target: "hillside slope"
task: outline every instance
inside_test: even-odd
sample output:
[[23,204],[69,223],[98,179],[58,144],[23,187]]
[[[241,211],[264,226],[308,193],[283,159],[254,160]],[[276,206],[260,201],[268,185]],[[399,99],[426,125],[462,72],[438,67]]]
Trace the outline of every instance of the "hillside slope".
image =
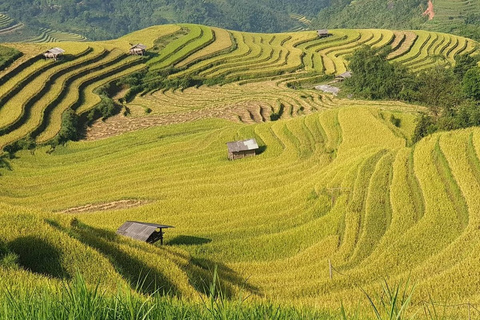
[[429,0],[393,0],[389,1],[377,0],[333,0],[328,7],[320,11],[316,19],[314,19],[312,25],[318,28],[328,27],[333,28],[375,28],[398,29],[423,29],[440,32],[446,32],[460,35],[480,40],[480,1],[476,0],[469,1],[455,0],[433,0],[429,2],[433,5],[433,15],[421,15],[427,10]]
[[[370,308],[361,289],[375,293],[384,279],[393,284],[409,279],[416,285],[412,313],[422,312],[425,300],[444,308],[446,315],[466,317],[472,305],[480,304],[478,290],[479,268],[480,130],[476,128],[431,135],[412,146],[411,138],[420,106],[388,101],[374,102],[338,98],[300,86],[347,70],[346,56],[363,44],[394,47],[389,58],[417,71],[436,65],[451,66],[457,54],[478,54],[476,41],[447,34],[424,31],[357,30],[343,29],[331,30],[332,36],[319,39],[315,31],[269,34],[239,32],[197,25],[182,24],[152,27],[112,41],[61,43],[67,55],[55,62],[38,57],[48,44],[8,44],[24,53],[0,74],[0,145],[4,148],[17,142],[24,150],[0,157],[0,277],[1,287],[30,293],[43,288],[58,288],[81,272],[88,284],[113,293],[119,285],[145,295],[155,292],[197,302],[207,295],[216,267],[226,298],[277,301],[289,305],[306,305],[336,312],[342,303],[351,310]],[[65,115],[80,118],[105,105],[105,91],[120,78],[134,87],[143,82],[139,95],[126,100],[121,91],[114,99],[123,106],[122,113],[91,126],[85,140],[42,147],[65,129]],[[166,246],[146,244],[116,235],[115,230],[126,220],[153,222],[176,226],[165,234]],[[257,157],[234,161],[227,161],[226,142],[255,137],[261,147]],[[131,42],[146,44],[148,53],[145,57],[127,55]]]
[[108,1],[98,1],[94,0],[80,1],[58,0],[53,4],[47,1],[21,0],[23,1],[5,0],[0,5],[0,12],[6,13],[14,19],[32,27],[38,28],[42,27],[80,34],[94,40],[115,38],[137,30],[159,24],[180,23],[196,23],[237,30],[256,32],[277,32],[289,30],[299,25],[299,21],[289,15],[295,15],[313,17],[323,8],[328,5],[328,1],[324,0],[317,1],[307,0],[290,1],[276,0],[255,1],[249,0],[230,0],[222,1],[218,0],[200,1],[187,0],[181,1],[154,0],[148,1],[128,1],[124,0]]
[[314,20],[314,25],[319,27],[322,26],[333,28],[375,28],[398,29],[421,29],[420,26],[427,20],[420,15],[426,8],[427,0],[393,0],[389,1],[377,0],[358,0],[354,1],[348,0],[332,0],[329,7],[319,12],[317,19]]
[[[304,101],[306,96],[319,97],[317,90],[306,95],[287,87],[295,87],[303,81],[313,82],[345,72],[347,68],[346,57],[361,45],[366,44],[376,47],[393,46],[390,60],[401,63],[416,72],[435,65],[452,66],[456,55],[463,54],[478,55],[477,43],[469,39],[446,34],[422,31],[398,31],[365,29],[353,30],[345,29],[331,30],[331,37],[319,38],[314,31],[273,34],[245,33],[197,25],[184,24],[152,27],[109,42],[66,42],[57,45],[66,50],[66,56],[58,61],[46,60],[38,54],[58,44],[10,44],[25,54],[2,73],[0,92],[0,148],[17,148],[22,145],[50,143],[54,144],[70,134],[69,124],[77,119],[91,119],[113,104],[112,100],[106,96],[110,84],[122,78],[131,85],[131,91],[124,97],[129,101],[135,92],[141,94],[147,101],[150,93],[162,89],[240,82],[274,81],[270,96],[263,96],[263,105],[254,104],[249,110],[254,114],[260,112],[259,121],[268,121],[272,115],[279,118],[283,113],[306,112],[321,109],[327,104],[323,98]],[[131,43],[144,43],[148,48],[146,56],[132,56],[127,54]],[[171,103],[169,108],[178,107],[185,112],[197,108],[178,106],[180,100]],[[289,99],[285,102],[274,92],[286,89]],[[256,115],[236,117],[242,122],[247,118],[255,119]],[[148,101],[142,104],[149,109]]]
[[[392,283],[407,278],[417,285],[415,302],[428,298],[428,293],[437,301],[478,303],[478,240],[478,193],[480,181],[480,131],[476,129],[434,135],[409,148],[405,137],[411,133],[414,115],[397,111],[395,107],[350,106],[345,102],[343,107],[293,119],[252,125],[236,124],[227,121],[205,120],[154,128],[100,141],[72,143],[49,155],[39,149],[35,154],[25,153],[9,163],[12,171],[2,170],[1,202],[10,205],[2,207],[2,240],[7,251],[19,258],[9,268],[0,268],[5,286],[11,278],[32,285],[54,285],[80,269],[91,283],[102,277],[107,287],[119,279],[134,287],[139,276],[148,274],[148,282],[187,299],[205,291],[213,266],[217,265],[228,295],[244,292],[286,302],[296,301],[332,310],[338,308],[340,299],[347,305],[355,306],[364,294],[357,288],[372,290],[384,277]],[[166,234],[167,245],[162,247],[143,244],[117,236],[113,232],[126,220],[148,221],[175,225]],[[255,137],[265,151],[255,158],[231,162],[226,159],[226,141]],[[37,266],[33,250],[56,253]],[[126,200],[138,202],[136,206],[123,208],[114,204]],[[41,214],[14,208],[19,205],[45,211]],[[392,115],[402,121],[398,128],[388,120]],[[329,275],[329,260],[335,269],[332,280]],[[156,287],[147,286],[146,293]]]

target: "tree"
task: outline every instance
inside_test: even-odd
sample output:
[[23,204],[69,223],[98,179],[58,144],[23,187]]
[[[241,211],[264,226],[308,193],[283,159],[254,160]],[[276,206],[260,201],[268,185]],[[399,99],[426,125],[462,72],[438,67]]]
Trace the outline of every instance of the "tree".
[[446,69],[442,66],[435,66],[437,67],[430,68],[420,73],[417,77],[417,89],[419,92],[418,101],[425,105],[430,106],[432,111],[436,114],[447,113],[461,103],[462,98],[461,95],[461,88],[459,82],[454,75],[451,69]]
[[477,65],[478,60],[470,55],[466,54],[461,54],[463,55],[459,55],[455,56],[455,65],[453,69],[453,73],[454,73],[458,80],[462,80],[466,72]]
[[467,98],[468,98],[479,101],[480,99],[480,67],[476,67],[469,69],[465,74],[462,83],[463,92]]
[[420,140],[424,137],[436,131],[436,127],[434,121],[432,117],[426,114],[422,113],[420,117],[417,119],[417,123],[414,132],[412,139],[414,143],[418,142]]
[[379,49],[375,49],[369,46],[363,46],[355,51],[349,59],[349,67],[353,73],[352,77],[346,80],[345,84],[356,94],[368,99],[399,99],[401,91],[410,89],[412,85],[413,76],[409,74],[406,68],[399,64],[392,64],[387,61],[387,57],[390,51],[386,48]]

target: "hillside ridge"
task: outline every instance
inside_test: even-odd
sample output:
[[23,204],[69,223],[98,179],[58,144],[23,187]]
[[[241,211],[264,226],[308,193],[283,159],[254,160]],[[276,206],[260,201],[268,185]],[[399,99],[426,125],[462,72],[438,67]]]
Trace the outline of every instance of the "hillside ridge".
[[[105,118],[114,114],[118,107],[125,108],[138,93],[147,99],[154,91],[238,82],[244,83],[274,80],[277,86],[298,95],[292,88],[303,82],[316,82],[347,71],[347,56],[364,44],[379,48],[392,44],[394,48],[389,57],[391,61],[400,63],[417,72],[439,64],[452,66],[456,56],[461,54],[478,55],[476,41],[452,35],[425,31],[397,31],[370,29],[331,29],[329,37],[321,38],[313,31],[273,34],[249,33],[231,31],[199,25],[186,24],[151,27],[109,42],[69,42],[58,44],[67,51],[65,58],[58,61],[43,60],[39,54],[48,48],[48,44],[38,45],[11,44],[12,47],[24,52],[23,56],[4,72],[0,94],[3,104],[0,110],[0,148],[17,149],[24,138],[32,139],[34,143],[58,143],[63,139],[77,138],[77,133],[68,128],[69,124],[77,119],[87,122],[99,117]],[[260,108],[262,122],[287,112],[286,108],[291,108],[290,114],[321,109],[325,103],[322,97],[318,102],[314,98],[310,106],[302,106],[301,111],[291,106],[291,102],[281,103],[253,104],[253,109],[246,107],[251,116],[244,116],[241,107],[234,117],[241,121],[257,120],[254,109]],[[114,101],[108,94],[109,88],[118,81],[130,88],[124,96]],[[144,43],[148,48],[146,56],[128,56],[131,43]],[[141,102],[145,107],[150,109],[148,99]],[[173,102],[169,108],[178,104]]]
[[[479,48],[476,41],[451,34],[419,30],[400,31],[381,29],[330,29],[326,38],[313,31],[278,33],[250,33],[192,24],[174,24],[150,27],[107,42],[10,43],[5,46],[19,50],[0,50],[15,57],[0,74],[0,179],[0,284],[0,302],[29,293],[58,292],[82,276],[86,286],[109,295],[119,288],[143,298],[156,294],[188,303],[219,302],[211,291],[216,280],[225,301],[272,302],[285,306],[299,305],[324,311],[335,319],[343,306],[360,317],[373,314],[364,292],[376,292],[383,283],[412,283],[415,287],[409,316],[443,306],[445,318],[463,318],[480,305],[478,293],[480,185],[480,128],[435,133],[412,143],[419,114],[426,107],[394,101],[368,101],[322,93],[314,88],[315,84],[335,81],[335,77],[350,69],[347,57],[365,45],[378,49],[391,47],[384,57],[416,73],[433,68],[453,68],[457,57],[477,57]],[[126,221],[141,221],[176,226],[165,231],[165,245],[138,242],[114,233]],[[228,161],[226,142],[255,138],[260,148],[255,157]],[[43,53],[54,46],[66,51],[56,60],[44,58]],[[129,54],[133,43],[146,45],[145,55]],[[80,125],[88,126],[85,136],[77,130]]]

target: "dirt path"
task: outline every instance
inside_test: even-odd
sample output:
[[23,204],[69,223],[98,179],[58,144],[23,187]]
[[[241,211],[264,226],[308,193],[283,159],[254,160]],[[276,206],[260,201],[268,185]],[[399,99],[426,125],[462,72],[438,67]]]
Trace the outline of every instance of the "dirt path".
[[428,4],[428,8],[427,9],[422,15],[424,16],[428,16],[430,21],[431,20],[435,17],[433,2],[432,4],[432,0],[429,0]]
[[135,116],[124,116],[120,114],[107,119],[105,121],[99,120],[94,123],[91,127],[87,128],[85,140],[98,140],[125,133],[156,126],[176,124],[184,123],[197,120],[211,118],[219,118],[237,122],[245,118],[244,114],[251,110],[258,109],[262,104],[259,102],[244,102],[213,108],[207,108],[183,112],[178,112],[169,114],[157,115]]
[[94,204],[89,204],[82,206],[70,208],[62,211],[62,213],[86,213],[98,211],[117,210],[131,208],[141,206],[151,202],[147,200],[140,200],[130,199],[128,200],[120,200],[106,203]]

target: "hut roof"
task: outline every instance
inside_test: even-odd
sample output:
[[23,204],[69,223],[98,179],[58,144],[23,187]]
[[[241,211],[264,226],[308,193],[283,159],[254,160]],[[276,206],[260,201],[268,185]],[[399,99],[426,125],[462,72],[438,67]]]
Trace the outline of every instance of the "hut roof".
[[348,78],[352,76],[352,72],[351,71],[347,71],[337,76],[338,77],[344,78]]
[[139,43],[140,44],[136,44],[131,47],[130,50],[135,49],[147,50],[145,49],[148,48],[144,45]]
[[316,88],[314,89],[320,90],[324,92],[331,93],[335,96],[340,92],[340,88],[329,85],[319,85],[314,87]]
[[58,47],[56,47],[51,49],[50,49],[44,53],[50,53],[60,55],[58,54],[62,54],[66,51]]
[[135,221],[128,221],[121,225],[117,230],[116,233],[122,235],[135,239],[143,241],[147,241],[147,240],[157,229],[172,228],[174,226],[156,224],[152,223],[148,223]]
[[320,35],[328,35],[328,29],[321,29],[317,30],[317,33]]
[[237,152],[241,151],[254,150],[259,148],[257,143],[255,139],[248,139],[248,140],[229,142],[228,141],[227,145],[229,152]]

